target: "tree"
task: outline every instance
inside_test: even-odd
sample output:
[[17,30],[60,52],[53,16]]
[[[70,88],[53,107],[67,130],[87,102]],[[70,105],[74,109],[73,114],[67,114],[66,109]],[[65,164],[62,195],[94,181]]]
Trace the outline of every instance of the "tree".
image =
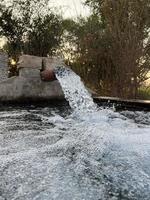
[[1,34],[6,37],[8,41],[6,48],[9,54],[15,58],[21,53],[24,53],[41,56],[45,56],[48,54],[52,54],[55,49],[59,46],[61,38],[62,30],[62,20],[60,16],[52,12],[48,6],[48,0],[39,0],[41,1],[35,0],[11,0],[9,5],[5,2],[7,1],[3,0],[0,4],[1,7],[0,12],[0,26]]
[[[86,26],[87,28],[83,35],[78,35],[80,38],[79,51],[84,64],[85,63],[87,67],[86,71],[90,71],[90,76],[97,80],[97,83],[106,95],[110,95],[114,96],[136,98],[138,89],[142,83],[146,78],[146,75],[150,69],[149,64],[149,59],[150,59],[148,51],[149,47],[148,36],[150,28],[150,20],[149,15],[150,11],[150,4],[149,0],[141,1],[143,0],[116,0],[118,1],[110,0],[87,0],[86,3],[93,8],[93,14],[86,21],[81,29]],[[91,19],[93,23],[89,23]],[[92,76],[92,71],[95,72]]]
[[5,36],[6,37],[8,42],[7,43],[6,48],[10,57],[10,55],[13,56],[15,59],[20,51],[21,53],[22,45],[22,36],[25,30],[25,29],[22,23],[23,22],[16,18],[13,18],[13,12],[12,8],[8,8],[4,5],[1,5],[0,8],[0,32],[1,36]]
[[38,18],[34,19],[30,30],[28,31],[24,45],[24,51],[27,55],[28,54],[39,56],[42,56],[53,55],[56,50],[59,46],[61,41],[61,37],[63,32],[62,22],[62,18],[59,16],[52,13],[50,13],[41,18],[40,15]]
[[146,65],[148,59],[146,49],[148,44],[144,44],[144,40],[148,38],[149,20],[149,8],[150,4],[149,0],[144,1],[126,0],[120,0],[116,1],[110,0],[106,0],[101,6],[101,11],[106,24],[106,32],[110,37],[111,40],[109,53],[113,64],[116,70],[115,76],[115,80],[113,80],[113,90],[115,93],[115,95],[119,95],[121,97],[132,97],[136,98],[139,87],[141,83],[141,74],[146,74],[150,69],[148,65]]

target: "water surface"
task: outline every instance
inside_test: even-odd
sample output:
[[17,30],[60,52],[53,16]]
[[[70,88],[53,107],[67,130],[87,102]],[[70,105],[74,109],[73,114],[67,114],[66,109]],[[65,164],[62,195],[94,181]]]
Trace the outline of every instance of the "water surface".
[[123,111],[119,113],[109,109],[104,109],[100,108],[96,111],[86,113],[78,115],[71,110],[68,106],[52,106],[48,105],[44,107],[27,106],[29,107],[3,107],[0,111],[0,200],[89,200],[142,200],[149,200],[150,196],[150,113]]

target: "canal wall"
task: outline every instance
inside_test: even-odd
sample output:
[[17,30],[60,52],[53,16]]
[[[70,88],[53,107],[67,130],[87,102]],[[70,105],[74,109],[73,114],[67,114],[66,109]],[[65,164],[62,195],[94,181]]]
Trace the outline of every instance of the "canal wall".
[[4,53],[0,51],[0,82],[6,79],[7,79],[8,75],[8,58],[7,54]]
[[[42,63],[43,57],[38,57],[25,55],[20,57],[18,67],[19,72],[19,76],[17,76],[9,78],[1,79],[0,84],[0,100],[1,102],[6,101],[19,101],[32,100],[36,101],[48,99],[63,99],[64,95],[61,87],[58,81],[57,80],[49,82],[42,81],[41,78]],[[44,68],[53,68],[58,65],[58,64],[62,62],[57,59],[51,58],[44,58],[46,60]]]

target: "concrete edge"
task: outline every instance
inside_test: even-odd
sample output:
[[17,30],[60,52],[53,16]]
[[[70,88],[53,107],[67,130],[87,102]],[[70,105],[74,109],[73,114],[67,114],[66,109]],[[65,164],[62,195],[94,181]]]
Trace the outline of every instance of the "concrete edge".
[[129,99],[131,100],[127,99],[123,99],[114,97],[106,97],[98,96],[93,98],[95,102],[99,104],[100,105],[109,107],[114,106],[115,106],[115,108],[119,110],[119,109],[128,110],[126,109],[131,110],[137,110],[150,111],[150,101],[148,100],[143,100]]

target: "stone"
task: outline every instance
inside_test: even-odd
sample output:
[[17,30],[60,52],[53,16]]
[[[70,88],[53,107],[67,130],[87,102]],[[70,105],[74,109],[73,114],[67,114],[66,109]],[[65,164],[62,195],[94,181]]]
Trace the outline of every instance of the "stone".
[[6,54],[2,52],[0,52],[0,81],[2,81],[6,79],[7,79],[8,75],[8,58],[7,54]]
[[17,65],[18,67],[18,69],[25,68],[35,68],[41,70],[42,66],[42,57],[27,55],[23,55],[19,57],[19,60]]
[[[64,95],[61,87],[58,81],[59,80],[55,80],[50,82],[46,82],[41,80],[41,75],[40,75],[42,67],[42,62],[43,58],[41,57],[34,56],[22,55],[19,59],[19,67],[18,65],[19,72],[19,76],[9,78],[5,80],[0,82],[0,101],[19,101],[32,100],[37,101],[42,100],[63,99],[64,99]],[[59,64],[60,63],[55,61],[57,60],[52,58],[47,58],[45,59],[49,62],[46,63],[51,63],[51,66],[55,67],[57,65],[53,63],[55,63]],[[50,68],[50,65],[47,64],[47,68]]]
[[20,77],[29,78],[40,78],[38,79],[42,78],[40,76],[40,70],[37,68],[21,68],[19,71],[19,75]]
[[[48,69],[53,69],[58,66],[63,65],[64,65],[64,64],[63,60],[58,58],[52,57],[42,57],[27,55],[24,55],[20,56],[18,64],[18,69],[23,68],[35,68],[41,70]],[[43,69],[42,67],[43,67],[45,68]],[[43,66],[41,65],[45,65]]]
[[65,65],[62,59],[59,59],[54,57],[53,59],[49,58],[43,58],[44,64],[45,69],[53,69],[58,66],[64,66]]
[[33,100],[37,101],[40,100],[63,99],[64,97],[64,95],[61,87],[58,81],[57,80],[52,82],[44,82],[37,78],[27,78],[21,77],[17,76],[19,77],[13,77],[6,80],[0,83],[0,101],[22,101],[30,99]]

